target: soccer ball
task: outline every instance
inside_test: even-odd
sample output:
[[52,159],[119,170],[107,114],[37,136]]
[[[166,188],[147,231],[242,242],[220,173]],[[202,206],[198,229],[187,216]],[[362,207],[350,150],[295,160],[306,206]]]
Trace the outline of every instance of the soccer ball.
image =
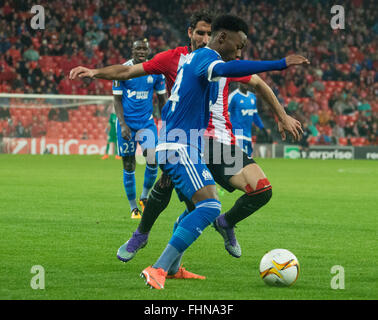
[[262,259],[260,263],[260,275],[264,282],[269,285],[274,286],[289,286],[293,285],[296,281],[298,277],[300,270],[299,263],[297,259],[293,253],[285,249],[274,249],[265,254]]

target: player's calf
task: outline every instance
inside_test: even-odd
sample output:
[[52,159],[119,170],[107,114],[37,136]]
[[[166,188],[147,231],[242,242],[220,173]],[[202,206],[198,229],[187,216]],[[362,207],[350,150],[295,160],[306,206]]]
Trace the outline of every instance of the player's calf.
[[246,185],[247,192],[236,201],[234,206],[230,210],[224,214],[224,217],[228,227],[233,227],[239,222],[243,220],[265,205],[269,202],[272,196],[272,187],[267,177],[259,180],[255,189],[253,189],[250,185]]
[[160,178],[154,185],[149,195],[144,209],[142,218],[140,223],[137,229],[142,233],[146,233],[150,231],[153,225],[160,214],[169,204],[172,193],[174,187],[172,183],[169,178],[163,174]]
[[246,190],[251,191],[246,193],[237,200],[232,208],[227,212],[219,216],[215,221],[213,225],[216,230],[222,235],[225,244],[225,248],[231,256],[238,258],[241,256],[241,248],[235,236],[234,227],[237,223],[243,220],[268,203],[272,196],[272,187],[267,178],[265,178],[258,181],[256,190],[253,190],[250,185],[246,185]]

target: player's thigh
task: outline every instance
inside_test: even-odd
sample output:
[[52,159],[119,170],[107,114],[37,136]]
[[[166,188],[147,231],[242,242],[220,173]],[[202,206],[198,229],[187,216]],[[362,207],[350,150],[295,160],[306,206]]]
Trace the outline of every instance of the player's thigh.
[[[158,151],[158,158],[159,164],[164,173],[170,177],[175,187],[181,201],[185,201],[185,199],[190,199],[195,203],[206,199],[213,198],[218,199],[215,183],[212,175],[205,164],[200,161],[194,161],[189,156],[190,152],[189,147],[182,146],[175,150],[170,150]],[[199,153],[197,158],[200,158]]]
[[219,200],[216,188],[216,187],[215,183],[214,185],[208,185],[195,192],[195,193],[192,197],[192,202],[195,204],[199,202],[203,201],[207,199],[214,199]]
[[238,173],[233,176],[229,179],[229,183],[235,188],[245,192],[251,192],[257,190],[260,181],[265,181],[267,178],[265,174],[261,168],[257,163],[251,163],[246,166]]
[[[238,145],[232,144],[232,145],[221,143],[213,139],[209,139],[205,144],[205,157],[208,162],[208,166],[216,182],[223,188],[229,192],[233,192],[235,189],[244,190],[241,186],[240,180],[240,176],[245,170],[243,169],[251,164],[255,164],[255,161],[246,154]],[[232,178],[236,182],[232,183],[229,182]]]

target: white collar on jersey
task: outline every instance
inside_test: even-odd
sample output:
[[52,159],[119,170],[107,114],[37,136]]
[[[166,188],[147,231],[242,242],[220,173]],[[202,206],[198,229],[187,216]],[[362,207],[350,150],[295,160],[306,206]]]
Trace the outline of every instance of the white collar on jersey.
[[129,59],[131,60],[127,60],[124,64],[123,62],[123,65],[129,65],[127,66],[134,65],[134,63],[133,59]]
[[250,91],[246,91],[248,92],[245,94],[239,90],[239,87],[237,90],[239,94],[243,95],[244,97],[248,98],[250,94]]

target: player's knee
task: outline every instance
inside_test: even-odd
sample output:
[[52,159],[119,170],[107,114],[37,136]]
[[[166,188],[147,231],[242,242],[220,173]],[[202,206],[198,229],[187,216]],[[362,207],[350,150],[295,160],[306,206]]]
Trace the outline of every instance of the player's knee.
[[272,188],[265,190],[262,192],[261,191],[262,205],[266,205],[270,200],[272,197]]
[[168,189],[173,189],[173,184],[169,176],[162,174],[162,175],[158,181],[155,185],[157,185],[161,190]]
[[149,197],[149,201],[148,199],[147,206],[149,203],[154,206],[157,211],[158,209],[161,213],[168,205],[173,191],[173,185],[166,185],[162,188],[161,186],[158,180],[158,182],[156,182],[151,191]]
[[252,189],[250,185],[247,185],[245,189],[246,189],[246,195],[248,195],[248,198],[250,202],[258,202],[259,206],[262,206],[268,203],[272,197],[272,186],[268,179],[267,178],[263,178],[258,181],[255,189]]
[[122,158],[123,160],[123,166],[125,171],[131,172],[135,171],[135,167],[136,167],[135,163],[135,159],[136,158],[127,156]]
[[169,177],[162,175],[158,181],[156,182],[151,191],[151,195],[162,203],[162,205],[168,205],[174,187],[169,178]]
[[262,178],[257,181],[255,188],[254,188],[249,184],[246,185],[245,188],[244,187],[246,193],[250,195],[255,195],[263,192],[267,190],[271,190],[272,188],[272,186],[269,180],[265,177],[266,178]]

